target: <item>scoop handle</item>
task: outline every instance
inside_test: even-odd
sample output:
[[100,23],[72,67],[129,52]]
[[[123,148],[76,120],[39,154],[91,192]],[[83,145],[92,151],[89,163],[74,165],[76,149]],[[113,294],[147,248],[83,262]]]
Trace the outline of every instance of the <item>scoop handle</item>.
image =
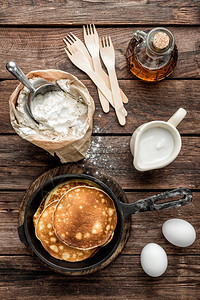
[[[174,207],[179,207],[187,204],[191,202],[192,200],[192,194],[190,190],[186,188],[181,188],[181,187],[176,189],[152,196],[145,199],[142,199],[130,204],[127,204],[120,202],[120,204],[122,212],[124,218],[128,217],[129,215],[141,212],[158,210],[163,209]],[[172,198],[178,196],[182,196],[184,197],[178,199],[156,204],[158,201]]]
[[34,87],[31,83],[27,78],[23,72],[18,66],[15,62],[9,61],[6,65],[7,70],[13,75],[23,84],[31,91],[29,92],[35,92],[35,88]]

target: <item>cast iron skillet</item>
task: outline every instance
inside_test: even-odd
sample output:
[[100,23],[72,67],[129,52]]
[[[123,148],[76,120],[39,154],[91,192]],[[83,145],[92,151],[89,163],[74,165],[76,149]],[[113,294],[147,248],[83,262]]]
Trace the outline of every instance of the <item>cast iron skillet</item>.
[[[129,204],[120,202],[109,187],[99,180],[91,176],[84,174],[66,174],[64,175],[56,176],[39,187],[31,197],[26,207],[23,225],[18,227],[18,232],[21,242],[28,244],[36,255],[48,266],[56,271],[68,274],[85,273],[90,273],[93,269],[95,270],[101,267],[113,254],[121,241],[124,230],[125,219],[132,214],[141,212],[157,210],[185,205],[191,202],[192,198],[192,195],[190,190],[186,188],[178,188],[174,190],[165,192],[145,199],[139,200],[136,202]],[[103,188],[104,191],[113,199],[117,213],[117,225],[112,240],[105,246],[100,248],[92,257],[80,262],[67,262],[54,258],[45,250],[40,242],[36,237],[33,222],[33,216],[45,194],[54,188],[54,187],[63,182],[71,179],[85,179],[93,181]],[[160,200],[167,199],[178,196],[184,196],[177,200],[156,204]]]

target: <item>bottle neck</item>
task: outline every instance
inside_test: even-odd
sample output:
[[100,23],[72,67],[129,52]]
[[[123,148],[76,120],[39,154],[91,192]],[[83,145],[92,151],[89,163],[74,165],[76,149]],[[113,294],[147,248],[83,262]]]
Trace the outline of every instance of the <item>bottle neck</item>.
[[174,48],[174,38],[170,31],[164,28],[155,28],[148,33],[146,39],[146,45],[147,53],[150,57],[155,58],[159,58],[165,56],[170,55]]

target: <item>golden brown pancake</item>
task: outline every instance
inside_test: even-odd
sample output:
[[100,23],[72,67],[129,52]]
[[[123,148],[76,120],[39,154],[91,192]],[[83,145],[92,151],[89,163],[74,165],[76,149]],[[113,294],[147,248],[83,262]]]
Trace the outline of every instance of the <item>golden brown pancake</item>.
[[76,262],[81,261],[91,256],[96,250],[97,249],[87,250],[80,250],[73,248],[72,248],[65,244],[61,242],[55,234],[54,229],[53,231],[52,217],[56,206],[58,202],[56,201],[48,205],[43,211],[39,218],[38,222],[37,222],[35,230],[37,238],[40,240],[44,248],[48,251],[50,255],[58,259],[67,261],[72,262]]
[[58,185],[52,190],[50,192],[48,196],[45,201],[45,207],[54,201],[60,200],[61,197],[69,190],[77,186],[88,186],[100,188],[97,184],[89,180],[81,179],[71,179],[73,180],[69,180]]
[[34,227],[35,227],[40,216],[43,210],[45,205],[45,201],[48,196],[48,193],[42,200],[36,212],[33,217],[33,221]]
[[81,186],[83,185],[88,186],[92,186],[100,188],[97,184],[89,180],[81,179],[71,179],[73,180],[69,180],[58,185],[45,196],[41,202],[40,205],[37,210],[33,217],[34,228],[44,208],[52,202],[55,201],[59,200],[68,190],[77,186]]
[[79,249],[91,249],[105,244],[109,240],[115,229],[117,222],[117,216],[113,200],[103,191],[93,187],[79,186],[68,191],[60,200],[56,206],[53,219],[54,229],[56,234],[63,242],[72,247]]
[[109,242],[110,243],[113,238],[114,234],[114,232],[113,232],[110,237],[105,243],[105,244],[102,245],[102,247],[106,246]]

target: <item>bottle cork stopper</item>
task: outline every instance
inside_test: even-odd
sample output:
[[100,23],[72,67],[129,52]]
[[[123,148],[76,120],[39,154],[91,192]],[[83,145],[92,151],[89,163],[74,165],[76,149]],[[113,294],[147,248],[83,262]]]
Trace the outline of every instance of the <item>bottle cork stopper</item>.
[[169,45],[169,40],[170,42],[169,36],[164,32],[157,32],[154,37],[153,39],[153,43],[154,47],[161,50],[165,48]]

